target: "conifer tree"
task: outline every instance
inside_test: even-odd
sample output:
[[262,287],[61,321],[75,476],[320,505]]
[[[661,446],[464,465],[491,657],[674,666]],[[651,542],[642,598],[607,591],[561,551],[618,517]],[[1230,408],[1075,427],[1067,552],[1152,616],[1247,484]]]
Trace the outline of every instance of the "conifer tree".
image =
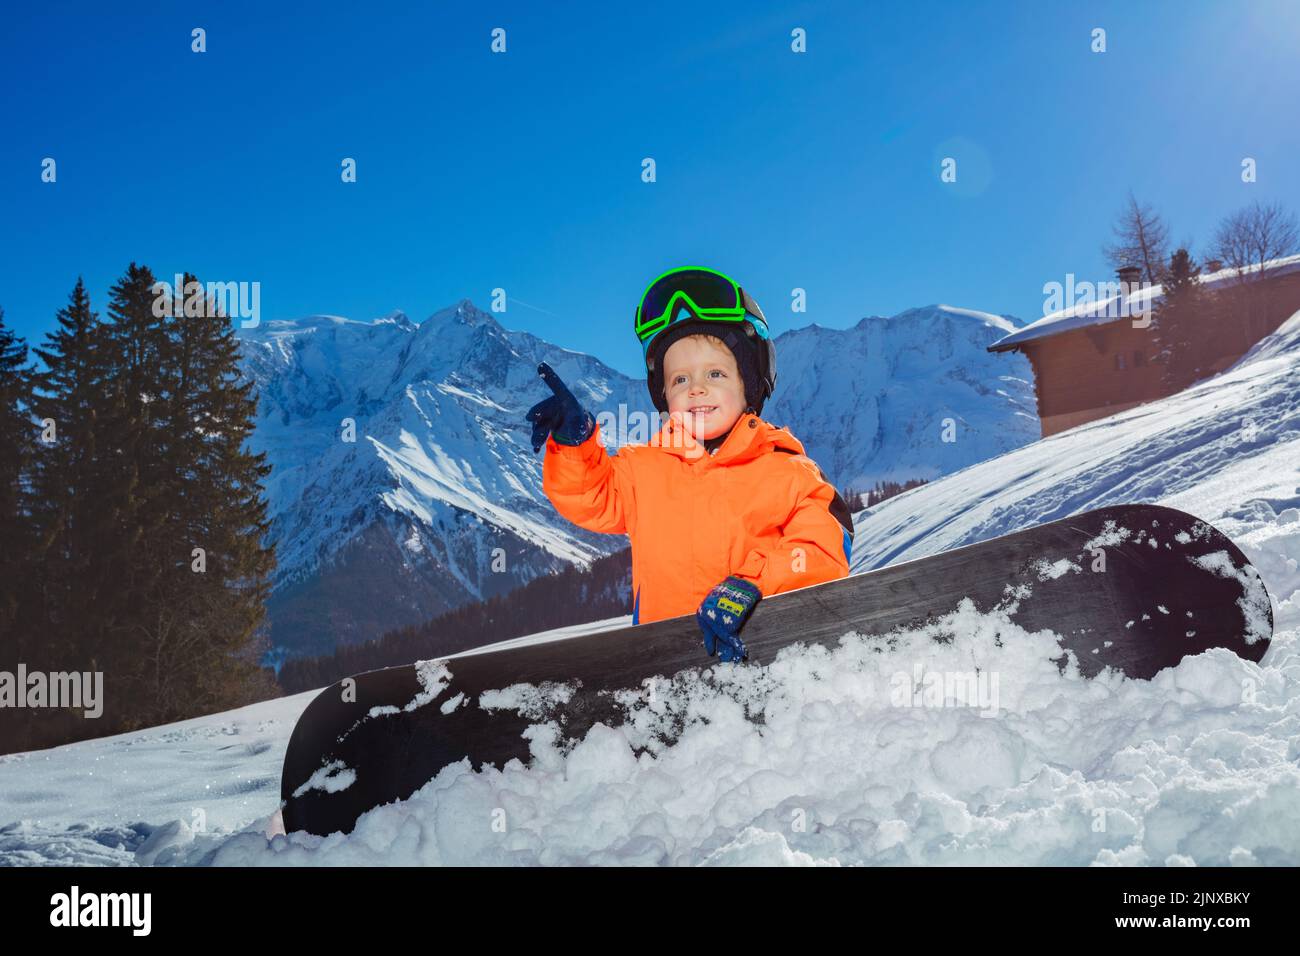
[[111,536],[114,519],[101,494],[107,453],[101,451],[100,441],[107,438],[116,414],[106,330],[92,309],[83,282],[79,277],[66,306],[57,313],[58,327],[47,335],[44,347],[35,350],[46,366],[36,377],[33,405],[40,429],[32,472],[32,523],[41,572],[32,625],[38,632],[42,662],[51,667],[99,670],[106,662],[101,593],[108,585],[105,567],[96,544]]
[[155,550],[165,577],[156,613],[145,630],[149,668],[141,672],[142,689],[153,705],[147,723],[177,719],[177,715],[223,709],[274,694],[269,675],[259,667],[258,654],[266,646],[259,630],[275,554],[262,543],[269,526],[260,482],[271,472],[264,455],[253,455],[245,448],[255,426],[256,402],[251,381],[242,381],[238,343],[229,320],[192,275],[185,275],[170,309],[160,349],[162,374],[158,381],[155,458],[161,469],[151,479],[159,489],[164,531]]
[[[70,727],[53,716],[46,722],[64,736],[51,740],[49,726],[30,731],[28,745],[44,745],[172,721],[250,703],[276,694],[273,676],[259,666],[264,609],[275,552],[262,546],[268,525],[261,484],[271,469],[246,447],[255,423],[254,384],[241,378],[238,345],[229,321],[206,297],[189,298],[178,313],[148,269],[132,263],[111,291],[107,322],[93,313],[80,279],[40,355],[47,369],[33,376],[32,415],[42,430],[32,458],[30,499],[32,547],[41,574],[32,591],[29,634],[42,634],[40,667],[104,671],[105,717],[94,727]],[[0,377],[10,366],[0,348]]]
[[19,603],[21,596],[30,592],[32,583],[30,576],[35,563],[35,542],[32,535],[28,481],[35,451],[35,430],[30,410],[35,371],[28,363],[28,345],[5,325],[4,312],[0,307],[0,447],[4,452],[0,459],[0,611],[0,665],[8,665],[21,660],[27,646],[24,627],[19,620]]
[[1171,256],[1169,269],[1163,284],[1163,298],[1154,311],[1157,341],[1156,361],[1163,364],[1162,378],[1166,388],[1172,392],[1186,388],[1203,375],[1208,316],[1209,294],[1202,289],[1198,280],[1200,269],[1186,249],[1180,248]]

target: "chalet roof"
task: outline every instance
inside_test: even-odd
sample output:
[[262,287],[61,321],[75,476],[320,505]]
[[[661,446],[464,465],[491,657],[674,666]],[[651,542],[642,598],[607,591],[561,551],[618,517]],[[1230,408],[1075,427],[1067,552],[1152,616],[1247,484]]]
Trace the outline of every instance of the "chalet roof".
[[[1153,305],[1163,298],[1162,286],[1157,285],[1147,288],[1141,288],[1129,295],[1113,295],[1103,300],[1082,303],[1050,314],[987,346],[990,352],[1010,351],[1029,341],[1040,339],[1076,329],[1124,321],[1138,312],[1138,307]],[[1259,264],[1239,269],[1228,267],[1198,277],[1200,284],[1211,289],[1240,281],[1245,276],[1259,271]],[[1294,255],[1265,262],[1269,276],[1274,277],[1300,271],[1300,255]]]

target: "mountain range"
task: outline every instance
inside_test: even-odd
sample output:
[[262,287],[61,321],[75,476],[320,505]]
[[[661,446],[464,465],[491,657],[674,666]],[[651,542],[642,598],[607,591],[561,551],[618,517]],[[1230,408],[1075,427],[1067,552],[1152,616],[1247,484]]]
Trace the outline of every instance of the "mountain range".
[[[534,579],[627,547],[626,537],[589,533],[559,516],[542,492],[541,453],[533,454],[525,411],[550,393],[535,371],[542,360],[551,365],[583,404],[599,416],[610,452],[626,441],[643,441],[656,416],[642,379],[628,377],[597,359],[502,326],[494,316],[464,299],[416,324],[401,311],[367,322],[326,315],[268,322],[239,332],[245,374],[256,382],[260,397],[253,449],[266,453],[273,470],[265,485],[278,561],[268,608],[273,658],[328,653],[339,644],[360,642],[466,604],[504,594]],[[989,354],[985,346],[1018,327],[1006,317],[935,304],[889,317],[868,316],[846,330],[811,325],[777,336],[778,382],[763,417],[789,427],[840,490],[864,490],[880,480],[935,479],[1037,439],[1031,371],[1023,357]]]

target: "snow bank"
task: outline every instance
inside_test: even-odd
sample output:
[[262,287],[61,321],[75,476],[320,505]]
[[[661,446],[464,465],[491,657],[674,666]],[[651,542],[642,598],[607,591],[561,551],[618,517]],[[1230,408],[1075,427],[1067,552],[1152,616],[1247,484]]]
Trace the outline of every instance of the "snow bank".
[[[1201,865],[1300,864],[1300,769],[1297,758],[1296,632],[1281,635],[1261,667],[1222,650],[1199,655],[1145,683],[1109,673],[1089,682],[1051,662],[1061,651],[1050,632],[1027,633],[1004,615],[975,613],[968,605],[933,627],[880,639],[846,635],[834,649],[817,646],[786,649],[770,666],[723,667],[651,685],[627,697],[628,719],[622,727],[597,726],[566,751],[552,725],[532,735],[533,763],[473,772],[465,763],[450,766],[409,799],[370,811],[350,836],[266,835],[259,829],[227,838],[195,838],[156,858],[158,863],[235,865],[590,864],[1162,864],[1190,859]],[[676,723],[685,727],[672,747],[658,743],[654,731]]]
[[279,800],[280,772],[288,740],[299,715],[316,695],[315,691],[272,700],[222,713],[40,751],[0,756],[0,865],[126,865],[150,863],[170,847],[185,844],[194,834],[227,836],[270,818]]

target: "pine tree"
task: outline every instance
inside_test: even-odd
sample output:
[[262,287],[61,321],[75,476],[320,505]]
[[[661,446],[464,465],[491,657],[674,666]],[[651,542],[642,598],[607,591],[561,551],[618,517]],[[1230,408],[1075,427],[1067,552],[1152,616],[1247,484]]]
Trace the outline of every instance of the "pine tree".
[[156,611],[158,571],[154,555],[160,524],[155,477],[159,467],[153,422],[158,398],[163,320],[153,314],[154,278],[147,268],[131,263],[123,277],[112,287],[107,311],[110,321],[99,324],[100,360],[100,405],[94,417],[94,447],[83,476],[98,519],[81,539],[92,563],[84,575],[94,583],[82,608],[97,636],[96,668],[103,671],[112,731],[140,727],[149,701],[139,690],[139,672],[145,665],[138,652],[141,635]]
[[184,275],[160,345],[162,375],[158,381],[154,486],[158,489],[163,533],[152,537],[162,578],[148,625],[143,630],[141,690],[152,708],[143,718],[150,724],[239,705],[274,694],[274,684],[257,659],[265,644],[259,631],[275,553],[261,545],[269,526],[260,482],[271,472],[264,455],[252,455],[244,448],[255,426],[256,401],[252,382],[240,382],[239,347],[230,323],[212,300],[201,294],[196,278]]
[[1163,363],[1162,379],[1167,390],[1173,393],[1189,386],[1204,374],[1208,299],[1198,280],[1200,269],[1186,249],[1180,248],[1171,256],[1169,269],[1162,288],[1162,300],[1154,310],[1153,323],[1156,328],[1157,349],[1155,361]]
[[0,448],[5,449],[0,459],[0,568],[0,666],[14,664],[22,659],[28,645],[27,632],[19,621],[19,602],[22,595],[30,593],[32,586],[31,574],[37,566],[30,514],[30,496],[27,484],[35,452],[35,432],[30,411],[35,370],[28,364],[28,345],[7,328],[0,307]]
[[127,660],[136,654],[131,633],[149,619],[149,608],[141,603],[157,587],[160,575],[157,546],[165,520],[165,487],[160,478],[166,468],[158,418],[164,385],[165,317],[155,313],[156,282],[149,268],[130,263],[124,276],[111,288],[108,315],[113,320],[109,327],[122,414],[114,448],[117,466],[112,476],[116,483],[111,492],[118,508],[120,537],[113,543],[120,558],[118,584],[131,609],[122,620],[115,622],[120,651]]
[[93,728],[56,714],[28,734],[29,747],[136,728],[244,705],[276,694],[274,679],[259,666],[260,632],[274,551],[261,545],[268,528],[261,484],[271,468],[244,447],[254,428],[253,382],[241,382],[238,346],[228,320],[204,299],[190,314],[171,314],[149,269],[132,264],[111,291],[108,323],[97,319],[80,279],[40,355],[48,370],[33,377],[32,411],[43,427],[31,466],[31,537],[41,573],[34,589],[29,631],[42,634],[40,667],[104,671],[106,715]]
[[41,430],[32,476],[32,521],[42,573],[33,622],[42,632],[42,657],[49,667],[98,670],[105,661],[100,592],[107,586],[94,544],[110,534],[113,517],[98,494],[104,458],[98,448],[113,415],[114,398],[110,380],[111,365],[106,331],[91,307],[83,281],[79,278],[66,306],[57,313],[58,328],[47,335],[45,347],[35,349],[47,368],[37,375],[33,404]]

